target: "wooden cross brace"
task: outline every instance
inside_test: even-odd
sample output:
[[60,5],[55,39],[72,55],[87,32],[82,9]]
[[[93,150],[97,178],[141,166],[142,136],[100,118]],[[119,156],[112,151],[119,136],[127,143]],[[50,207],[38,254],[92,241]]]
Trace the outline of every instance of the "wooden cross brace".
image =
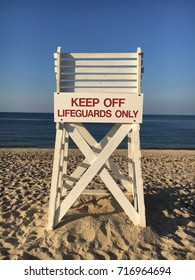
[[[97,173],[109,190],[135,225],[139,224],[145,227],[145,213],[144,204],[142,207],[143,197],[143,186],[139,187],[139,190],[137,189],[136,182],[142,183],[137,175],[142,175],[131,171],[133,179],[132,183],[124,176],[110,157],[115,150],[125,137],[127,135],[135,132],[135,126],[131,124],[115,124],[113,127],[99,144],[97,142],[82,124],[67,124],[60,123],[57,128],[55,151],[54,159],[53,172],[51,187],[51,192],[49,208],[48,229],[51,229],[56,226],[76,200],[81,194]],[[68,137],[71,137],[85,157],[85,159],[76,170],[72,173],[71,177],[73,180],[68,179],[64,185],[63,181],[63,177],[67,170],[68,148]],[[116,183],[108,171],[105,167],[105,163],[117,177],[128,192],[133,192],[135,203],[134,201],[134,207]],[[139,162],[140,161],[132,158],[132,169],[135,169]],[[63,194],[67,194],[65,198],[62,202],[60,201]],[[131,138],[137,142],[136,134]],[[66,190],[71,188],[70,193]],[[136,151],[131,155],[135,156]],[[76,183],[74,182],[79,178],[80,178]]]
[[[108,133],[99,144],[94,138],[83,125],[83,124],[79,123],[74,125],[80,134],[79,138],[80,137],[82,137],[81,142],[84,141],[89,144],[92,148],[93,152],[97,155],[99,154],[101,150],[105,147],[113,133],[113,131],[115,128]],[[119,168],[112,159],[113,158],[108,158],[108,159],[105,163],[107,166],[115,175],[120,181],[121,185],[128,191],[126,192],[132,193],[132,185],[131,178],[126,178]],[[86,158],[80,165],[71,175],[71,180],[67,180],[64,185],[64,187],[69,188],[74,185],[75,180],[79,178],[86,170],[87,166],[90,162]],[[65,188],[63,194],[65,194],[66,193]],[[87,147],[88,151],[91,147]],[[100,192],[96,192],[100,194],[102,193]],[[90,153],[92,153],[91,150]]]

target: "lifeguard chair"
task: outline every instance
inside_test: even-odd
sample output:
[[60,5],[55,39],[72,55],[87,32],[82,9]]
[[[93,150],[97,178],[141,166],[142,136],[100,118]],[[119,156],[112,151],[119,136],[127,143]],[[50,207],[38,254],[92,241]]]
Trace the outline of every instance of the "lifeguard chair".
[[[141,160],[139,131],[143,113],[143,95],[141,92],[142,60],[143,55],[140,48],[137,48],[137,52],[131,53],[62,53],[59,46],[54,56],[55,60],[56,86],[56,91],[54,94],[54,120],[56,123],[56,137],[49,206],[48,221],[48,229],[51,230],[58,224],[79,196],[83,194],[98,195],[103,195],[112,194],[134,224],[142,227],[146,227],[145,214],[145,209],[142,178],[141,171]],[[113,153],[126,136],[128,140],[128,177],[124,175],[111,157]],[[84,161],[80,163],[74,172],[70,175],[67,174],[69,140],[70,136],[85,157]],[[104,138],[98,143],[82,123],[87,122],[102,123],[113,123],[113,126]],[[108,188],[107,190],[91,189],[86,188],[97,173]],[[132,194],[133,202],[132,204],[126,194]],[[120,184],[115,183],[117,182],[112,178],[113,173],[118,180]]]

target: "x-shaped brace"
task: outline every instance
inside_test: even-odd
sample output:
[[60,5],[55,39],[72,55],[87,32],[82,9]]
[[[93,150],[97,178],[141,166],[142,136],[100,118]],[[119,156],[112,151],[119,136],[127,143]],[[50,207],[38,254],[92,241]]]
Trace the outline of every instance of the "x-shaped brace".
[[[102,139],[100,143],[97,142],[94,138],[88,131],[82,123],[78,123],[80,124],[74,124],[75,127],[88,144],[92,147],[93,152],[97,155],[99,154],[102,149],[106,146],[110,138],[110,132]],[[132,194],[132,179],[131,177],[127,178],[120,170],[116,163],[112,160],[111,156],[105,163],[106,166],[113,172],[117,179],[119,179],[122,186],[126,189],[128,193]],[[87,166],[89,163],[87,159],[85,159],[69,177],[71,179],[67,179],[63,185],[65,189],[63,189],[62,195],[66,195],[66,190],[73,186],[75,182],[86,170]]]
[[110,191],[134,224],[139,224],[139,215],[138,213],[127,198],[106,169],[104,165],[114,151],[131,129],[131,124],[117,124],[113,126],[113,127],[107,135],[109,139],[104,138],[96,147],[96,152],[101,148],[101,152],[96,153],[92,150],[88,143],[83,136],[79,131],[78,126],[73,124],[65,124],[65,129],[81,151],[84,155],[89,165],[88,169],[84,172],[82,176],[79,180],[71,190],[56,210],[55,217],[54,226],[58,224],[58,223],[63,217],[75,201],[83,191],[97,173]]

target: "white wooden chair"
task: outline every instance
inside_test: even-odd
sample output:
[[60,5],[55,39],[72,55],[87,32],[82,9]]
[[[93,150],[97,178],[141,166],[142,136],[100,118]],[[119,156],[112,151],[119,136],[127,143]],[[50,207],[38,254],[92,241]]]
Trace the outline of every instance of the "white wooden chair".
[[[143,55],[139,47],[135,53],[62,53],[59,46],[54,56],[55,60],[56,86],[56,91],[54,99],[54,116],[56,124],[56,138],[50,196],[48,219],[48,230],[53,229],[61,220],[75,201],[81,194],[102,195],[112,194],[134,224],[146,227],[145,214],[145,209],[142,178],[141,171],[141,160],[139,130],[143,112],[143,95],[141,93],[142,59]],[[127,135],[128,142],[128,177],[125,176],[110,156]],[[115,123],[112,128],[99,144],[81,123],[90,121],[95,122],[111,122]],[[69,137],[71,137],[85,157],[83,161],[69,177],[67,174],[69,141]],[[87,189],[87,186],[97,173],[109,190],[95,190]],[[102,105],[97,103],[103,100],[105,101],[105,97],[108,103],[110,99],[112,104],[111,112],[114,117],[101,117],[99,114]],[[94,106],[96,110],[95,114],[91,119],[82,116],[82,110],[79,110],[79,116],[75,115],[78,111],[71,111],[71,105],[73,105],[73,100],[76,100],[74,104],[79,109],[89,107],[94,113]],[[115,181],[108,170],[111,170],[120,182],[119,186]],[[123,105],[127,110],[131,106],[138,109],[134,111],[129,110],[119,111]],[[133,203],[130,202],[126,195],[131,193],[133,198]],[[120,117],[116,114],[121,114]],[[80,101],[79,96],[82,97]]]

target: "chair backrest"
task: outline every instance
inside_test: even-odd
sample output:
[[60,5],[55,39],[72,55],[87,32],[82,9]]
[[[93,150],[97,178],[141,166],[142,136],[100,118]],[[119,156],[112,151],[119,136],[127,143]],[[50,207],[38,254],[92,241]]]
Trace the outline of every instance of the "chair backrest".
[[143,71],[142,64],[142,59],[143,55],[140,48],[137,48],[137,52],[131,53],[61,53],[61,47],[58,47],[57,51],[54,55],[55,61],[56,85],[56,92],[89,92],[94,93],[103,92],[131,93],[137,94],[141,93],[141,79]]

